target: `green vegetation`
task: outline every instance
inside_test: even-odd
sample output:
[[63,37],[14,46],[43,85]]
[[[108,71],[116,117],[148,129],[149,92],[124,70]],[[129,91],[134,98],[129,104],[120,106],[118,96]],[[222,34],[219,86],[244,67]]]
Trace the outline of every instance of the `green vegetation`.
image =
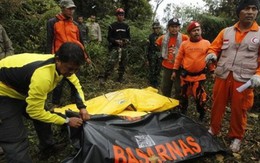
[[[82,67],[80,78],[87,99],[88,99],[113,91],[125,88],[144,88],[148,86],[146,78],[147,76],[147,68],[144,63],[145,61],[147,38],[151,32],[152,16],[152,10],[147,0],[133,0],[129,1],[119,0],[110,1],[106,0],[75,0],[77,6],[76,15],[82,15],[86,18],[92,13],[96,14],[103,34],[103,41],[100,45],[94,44],[87,45],[86,48],[94,64]],[[14,45],[15,53],[31,52],[44,53],[46,41],[46,24],[47,20],[57,14],[60,10],[57,4],[58,0],[0,0],[0,22],[5,28]],[[131,30],[132,40],[129,46],[130,50],[129,63],[126,72],[127,74],[123,83],[117,83],[113,81],[117,74],[112,75],[102,88],[98,82],[98,75],[103,72],[104,66],[108,52],[106,38],[108,25],[115,21],[114,12],[117,7],[122,7],[126,9],[126,18]],[[166,8],[170,15],[179,11],[181,16],[185,16],[185,20],[198,20],[203,26],[203,37],[212,41],[221,29],[232,24],[236,21],[236,16],[234,7],[238,1],[235,0],[204,0],[207,4],[208,10],[202,10],[190,7],[179,10],[178,6],[171,8]],[[253,112],[250,112],[248,117],[249,123],[241,153],[237,155],[228,154],[223,157],[217,155],[205,157],[194,161],[195,162],[255,162],[259,161],[260,145],[260,138],[259,134],[260,130],[259,116],[260,108],[260,90],[257,88]],[[37,137],[30,122],[28,122],[29,134],[29,138],[31,145],[31,150],[32,156],[35,162],[59,162],[71,154],[74,151],[70,145],[47,160],[43,160],[38,158]],[[189,109],[188,115],[196,119],[195,105],[191,105]],[[54,126],[55,132],[57,139],[63,139],[59,126]],[[230,143],[222,134],[217,138],[226,146]],[[211,102],[210,100],[208,103],[209,108],[206,119],[205,127],[209,127],[209,117]],[[223,134],[228,130],[228,118],[225,118],[223,125]],[[207,81],[207,87],[210,98],[213,81]],[[183,28],[184,33],[187,22]],[[165,22],[171,17],[166,17]],[[226,117],[230,116],[228,111]],[[66,104],[66,98],[63,103]]]

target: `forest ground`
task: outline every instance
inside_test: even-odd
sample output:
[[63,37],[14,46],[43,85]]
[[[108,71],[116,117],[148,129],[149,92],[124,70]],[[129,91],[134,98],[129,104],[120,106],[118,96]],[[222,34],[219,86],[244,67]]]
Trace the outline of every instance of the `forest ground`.
[[[248,123],[245,136],[239,153],[233,153],[229,151],[225,154],[219,154],[209,155],[199,158],[192,160],[186,162],[193,162],[198,163],[202,162],[209,163],[249,163],[247,162],[256,163],[260,163],[260,125],[259,121],[260,109],[260,104],[248,112]],[[99,85],[98,78],[95,77],[95,75],[89,75],[85,78],[80,80],[83,80],[82,84],[85,91],[86,100],[87,99],[93,98],[106,93],[116,91],[121,89],[130,88],[139,88],[137,89],[145,88],[149,86],[147,80],[145,76],[138,76],[134,74],[127,74],[123,83],[115,82],[116,75],[110,77],[104,85]],[[32,124],[30,121],[26,120],[26,123],[29,129],[28,135],[30,142],[30,152],[34,163],[56,163],[60,162],[66,158],[75,154],[76,152],[74,148],[70,144],[66,135],[60,128],[59,126],[53,126],[55,138],[58,140],[61,140],[67,144],[65,147],[54,153],[48,158],[39,158],[38,140]],[[217,136],[218,142],[228,149],[230,141],[226,136],[228,131],[229,123],[230,109],[227,107],[226,113],[222,123],[222,130],[221,134]],[[196,121],[198,117],[194,103],[192,97],[189,101],[189,106],[187,115]],[[207,104],[208,108],[208,111],[205,118],[205,122],[201,124],[206,127],[204,128],[209,128],[210,114],[210,110],[211,100],[209,100]],[[209,98],[211,94],[212,82],[210,79],[206,84]],[[4,159],[0,155],[0,163],[5,163]]]

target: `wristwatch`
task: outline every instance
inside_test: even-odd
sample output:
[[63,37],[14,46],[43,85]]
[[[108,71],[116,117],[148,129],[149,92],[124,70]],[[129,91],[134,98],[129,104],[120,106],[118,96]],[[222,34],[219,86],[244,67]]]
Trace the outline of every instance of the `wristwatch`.
[[67,125],[69,123],[70,119],[69,117],[66,117],[65,122]]

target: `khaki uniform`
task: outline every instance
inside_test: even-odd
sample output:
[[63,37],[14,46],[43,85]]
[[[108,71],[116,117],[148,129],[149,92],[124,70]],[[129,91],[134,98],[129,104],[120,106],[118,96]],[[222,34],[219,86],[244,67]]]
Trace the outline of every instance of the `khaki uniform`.
[[86,24],[88,31],[88,37],[89,41],[96,41],[101,42],[102,40],[101,30],[99,24],[95,22],[90,22],[86,23]]
[[0,60],[6,57],[6,56],[10,56],[10,55],[14,54],[14,50],[12,46],[12,43],[7,34],[5,30],[1,24],[0,27]]

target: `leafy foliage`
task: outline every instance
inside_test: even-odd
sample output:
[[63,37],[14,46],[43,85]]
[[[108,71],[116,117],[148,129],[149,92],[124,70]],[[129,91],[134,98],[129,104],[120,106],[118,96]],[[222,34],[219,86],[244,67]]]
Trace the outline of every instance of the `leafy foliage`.
[[[16,53],[29,52],[35,52],[44,51],[46,32],[45,23],[47,18],[55,11],[57,12],[56,3],[53,1],[29,0],[25,1],[15,0],[7,1],[1,2],[3,6],[11,6],[15,4],[11,9],[12,9],[8,16],[4,17],[2,22],[8,33],[11,40],[13,41],[15,50]],[[0,8],[0,13],[7,10],[2,11]]]
[[151,7],[148,2],[147,0],[133,0],[129,1],[121,0],[116,0],[110,1],[102,0],[96,1],[98,0],[76,0],[78,1],[74,1],[77,6],[77,14],[82,15],[86,17],[90,16],[90,14],[94,14],[98,17],[103,18],[107,15],[114,15],[115,13],[116,8],[123,8],[125,11],[125,16],[128,20],[137,21],[135,20],[144,21],[148,19],[151,19],[152,12]]
[[[101,28],[103,40],[102,44],[88,44],[86,48],[93,62],[93,65],[85,65],[80,73],[80,77],[87,99],[92,98],[105,93],[125,88],[143,88],[148,86],[146,79],[147,71],[146,73],[145,61],[147,38],[151,31],[152,12],[147,0],[114,0],[110,1],[104,0],[75,0],[77,7],[76,14],[86,17],[93,13],[97,15]],[[46,21],[61,11],[57,4],[59,0],[50,0],[46,1],[38,0],[0,0],[0,17],[1,23],[7,31],[14,45],[16,53],[29,52],[38,52],[42,53],[45,51],[46,37]],[[127,70],[126,79],[125,83],[117,83],[109,79],[106,84],[102,87],[97,83],[98,75],[103,72],[108,53],[106,37],[107,37],[107,29],[109,24],[115,21],[114,12],[117,7],[123,7],[126,11],[126,18],[127,22],[130,26],[131,32],[131,44],[128,46],[130,54],[129,62]],[[237,17],[235,11],[235,6],[238,2],[234,0],[205,0],[207,8],[200,9],[193,6],[176,6],[168,5],[165,11],[166,13],[164,21],[166,22],[173,16],[182,18],[183,22],[183,31],[185,31],[187,24],[190,20],[198,20],[202,25],[204,38],[212,41],[222,28],[232,25],[236,21]],[[258,134],[260,129],[259,124],[259,118],[254,118],[258,116],[249,117],[249,127],[246,134],[245,145],[243,145],[243,154],[239,161],[235,157],[229,156],[225,156],[224,161],[230,162],[249,162],[253,160],[259,161],[259,143],[260,139]],[[32,153],[36,155],[33,157],[36,162],[40,162],[34,149],[37,149],[37,137],[33,130],[31,125],[29,125],[30,130],[29,137]],[[54,158],[50,158],[47,162],[59,162],[70,154],[71,147],[67,147],[66,152],[62,152]],[[254,107],[259,113],[259,106],[260,92],[257,88],[255,99],[256,102]],[[215,162],[215,156],[206,158],[202,158],[197,162]],[[191,104],[188,115],[192,117],[196,118],[196,114],[194,111],[194,105]],[[212,81],[208,81],[207,85],[209,93],[209,98],[212,90]],[[228,117],[223,122],[224,130],[228,130]],[[227,141],[222,135],[218,138],[225,144]],[[211,107],[211,101],[209,101],[207,106]],[[209,115],[206,120],[209,122]],[[202,124],[207,127],[209,124]],[[230,116],[229,111],[226,116]]]
[[[210,40],[208,41],[213,41],[219,32],[226,27],[230,26],[234,24],[230,18],[228,18],[216,17],[208,14],[204,14],[202,15],[198,15],[197,20],[201,23],[202,27],[203,34],[202,34],[204,38]],[[215,30],[212,30],[213,29]]]

